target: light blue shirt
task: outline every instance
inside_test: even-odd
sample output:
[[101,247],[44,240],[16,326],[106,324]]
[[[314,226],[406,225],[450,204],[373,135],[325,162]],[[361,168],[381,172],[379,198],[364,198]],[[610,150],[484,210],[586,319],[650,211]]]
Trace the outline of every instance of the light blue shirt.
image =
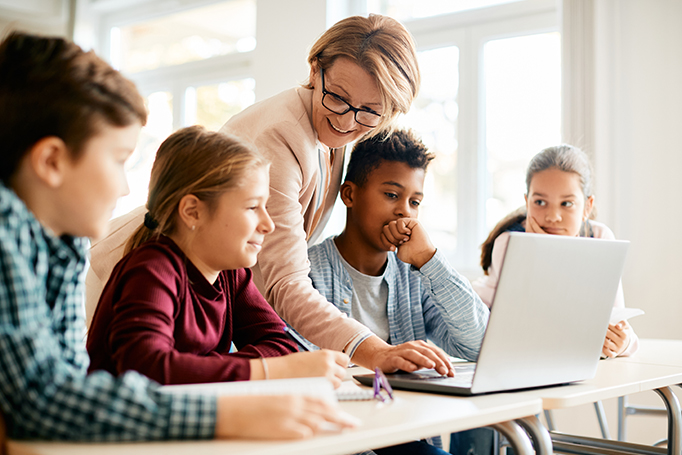
[[[387,310],[391,343],[395,345],[410,341],[430,339],[450,355],[476,361],[489,316],[489,311],[472,288],[469,282],[452,268],[441,253],[437,251],[433,258],[418,269],[399,260],[394,252],[389,252],[384,276],[388,286]],[[352,318],[353,283],[349,274],[342,264],[340,255],[331,237],[308,249],[311,268],[310,275],[314,287],[329,301]]]

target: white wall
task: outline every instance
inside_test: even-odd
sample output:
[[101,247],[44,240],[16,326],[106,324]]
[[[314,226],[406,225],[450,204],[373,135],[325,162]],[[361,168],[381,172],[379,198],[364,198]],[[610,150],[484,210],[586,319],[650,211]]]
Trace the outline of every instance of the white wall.
[[[298,85],[305,81],[309,73],[307,61],[308,52],[312,44],[325,30],[327,13],[326,2],[318,0],[258,0],[257,44],[254,68],[256,82],[256,100],[261,100],[284,90]],[[258,39],[264,35],[269,37],[278,36],[283,39]]]
[[682,339],[682,298],[679,287],[682,280],[682,243],[679,236],[679,228],[682,224],[682,211],[678,209],[682,196],[682,54],[682,3],[678,0],[659,0],[648,2],[636,0],[602,0],[595,2],[596,60],[596,171],[599,217],[613,227],[617,237],[631,240],[631,245],[623,281],[627,305],[644,309],[647,314],[631,321],[641,337]]
[[[682,210],[678,209],[682,196],[682,56],[682,2],[678,0],[599,0],[594,2],[595,62],[595,102],[594,149],[598,218],[613,228],[617,237],[630,240],[631,244],[623,281],[627,306],[643,308],[647,314],[633,319],[632,324],[640,337],[682,339],[682,299],[679,285],[682,281],[682,244],[678,232],[682,222]],[[560,431],[599,437],[598,425],[594,408],[590,405],[555,411],[555,422]],[[663,417],[628,417],[627,441],[649,444],[666,437],[666,422]],[[663,403],[652,391],[628,397],[631,403],[660,407]],[[612,437],[617,434],[616,399],[604,402]],[[682,390],[674,388],[678,397],[682,397]]]

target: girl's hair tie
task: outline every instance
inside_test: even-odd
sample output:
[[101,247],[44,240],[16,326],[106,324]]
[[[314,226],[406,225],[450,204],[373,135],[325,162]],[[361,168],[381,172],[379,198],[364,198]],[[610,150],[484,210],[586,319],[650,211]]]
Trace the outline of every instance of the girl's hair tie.
[[144,226],[151,230],[155,230],[158,226],[158,222],[154,219],[149,211],[145,213],[144,220]]

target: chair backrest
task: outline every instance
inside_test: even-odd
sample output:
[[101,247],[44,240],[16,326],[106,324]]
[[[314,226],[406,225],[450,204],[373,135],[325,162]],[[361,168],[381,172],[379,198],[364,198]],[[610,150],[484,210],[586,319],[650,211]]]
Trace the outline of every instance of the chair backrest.
[[143,205],[128,213],[110,221],[108,225],[108,235],[94,242],[91,247],[90,266],[85,278],[85,305],[86,327],[89,328],[101,294],[114,267],[122,257],[125,245],[128,239],[143,222],[146,209]]

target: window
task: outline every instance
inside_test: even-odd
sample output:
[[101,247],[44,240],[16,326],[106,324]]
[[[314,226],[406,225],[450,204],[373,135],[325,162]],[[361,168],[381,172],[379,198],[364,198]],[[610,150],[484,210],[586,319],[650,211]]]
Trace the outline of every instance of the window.
[[[525,168],[529,159],[542,148],[560,142],[560,53],[557,3],[553,0],[487,0],[465,1],[431,0],[329,0],[300,11],[291,9],[286,0],[184,0],[171,6],[162,0],[151,0],[102,14],[101,53],[119,65],[145,95],[151,115],[129,168],[131,195],[121,200],[117,215],[145,202],[149,172],[156,148],[172,131],[195,122],[217,130],[228,118],[254,102],[303,81],[307,75],[306,51],[323,29],[350,14],[385,13],[402,20],[417,42],[422,78],[421,92],[410,113],[401,119],[403,125],[413,128],[437,157],[427,173],[421,216],[433,240],[456,268],[470,276],[478,275],[479,246],[498,219],[523,203]],[[323,235],[340,233],[346,209],[339,202]],[[110,5],[110,1],[92,0],[93,5]]]
[[525,169],[530,158],[543,148],[560,142],[561,85],[560,44],[557,6],[553,1],[475,2],[480,9],[473,9],[473,3],[432,0],[418,3],[396,0],[367,0],[368,11],[400,17],[413,35],[418,47],[422,81],[421,92],[410,113],[402,119],[403,125],[413,128],[438,158],[430,166],[425,184],[425,196],[420,217],[436,245],[445,252],[454,266],[470,276],[480,275],[480,245],[497,221],[524,202],[525,184]]
[[456,1],[450,0],[423,0],[419,1],[411,0],[367,0],[367,6],[370,11],[380,12],[402,21],[470,10],[483,8],[488,6],[518,1],[520,0],[460,0]]
[[185,63],[237,52],[247,52],[255,49],[256,0],[233,0],[179,12],[148,20],[118,27],[112,27],[111,34],[112,63],[125,73],[132,73]]
[[145,99],[148,112],[147,124],[142,130],[136,149],[126,163],[126,173],[130,190],[129,194],[119,199],[113,214],[114,217],[127,213],[146,202],[151,171],[157,149],[164,139],[173,132],[173,94],[165,91],[159,91],[148,95]]
[[200,124],[211,130],[218,130],[228,119],[253,103],[255,99],[255,80],[251,78],[195,87],[188,87],[185,96],[185,125]]
[[524,204],[525,182],[525,172],[529,159],[542,148],[560,143],[561,138],[560,129],[560,40],[557,32],[488,41],[485,45],[483,55],[485,101],[486,155],[486,168],[489,175],[486,205],[486,227],[488,231],[504,216]]
[[218,130],[229,118],[255,102],[255,79],[251,77],[253,52],[256,46],[256,0],[230,0],[210,3],[190,1],[181,9],[170,10],[167,2],[157,1],[104,15],[102,39],[105,45],[102,54],[109,57],[112,63],[134,81],[145,98],[149,113],[148,124],[143,128],[137,148],[127,165],[130,194],[120,199],[113,216],[119,216],[146,202],[151,169],[156,151],[163,140],[179,128],[199,123],[210,130]]
[[459,108],[458,101],[459,79],[459,50],[455,45],[419,52],[420,70],[422,74],[422,85],[418,99],[414,102],[410,112],[401,120],[404,125],[412,128],[421,137],[423,142],[436,157],[429,166],[425,183],[425,192],[427,196],[421,205],[420,218],[429,228],[430,235],[435,244],[453,252],[457,245],[457,189],[458,122]]

